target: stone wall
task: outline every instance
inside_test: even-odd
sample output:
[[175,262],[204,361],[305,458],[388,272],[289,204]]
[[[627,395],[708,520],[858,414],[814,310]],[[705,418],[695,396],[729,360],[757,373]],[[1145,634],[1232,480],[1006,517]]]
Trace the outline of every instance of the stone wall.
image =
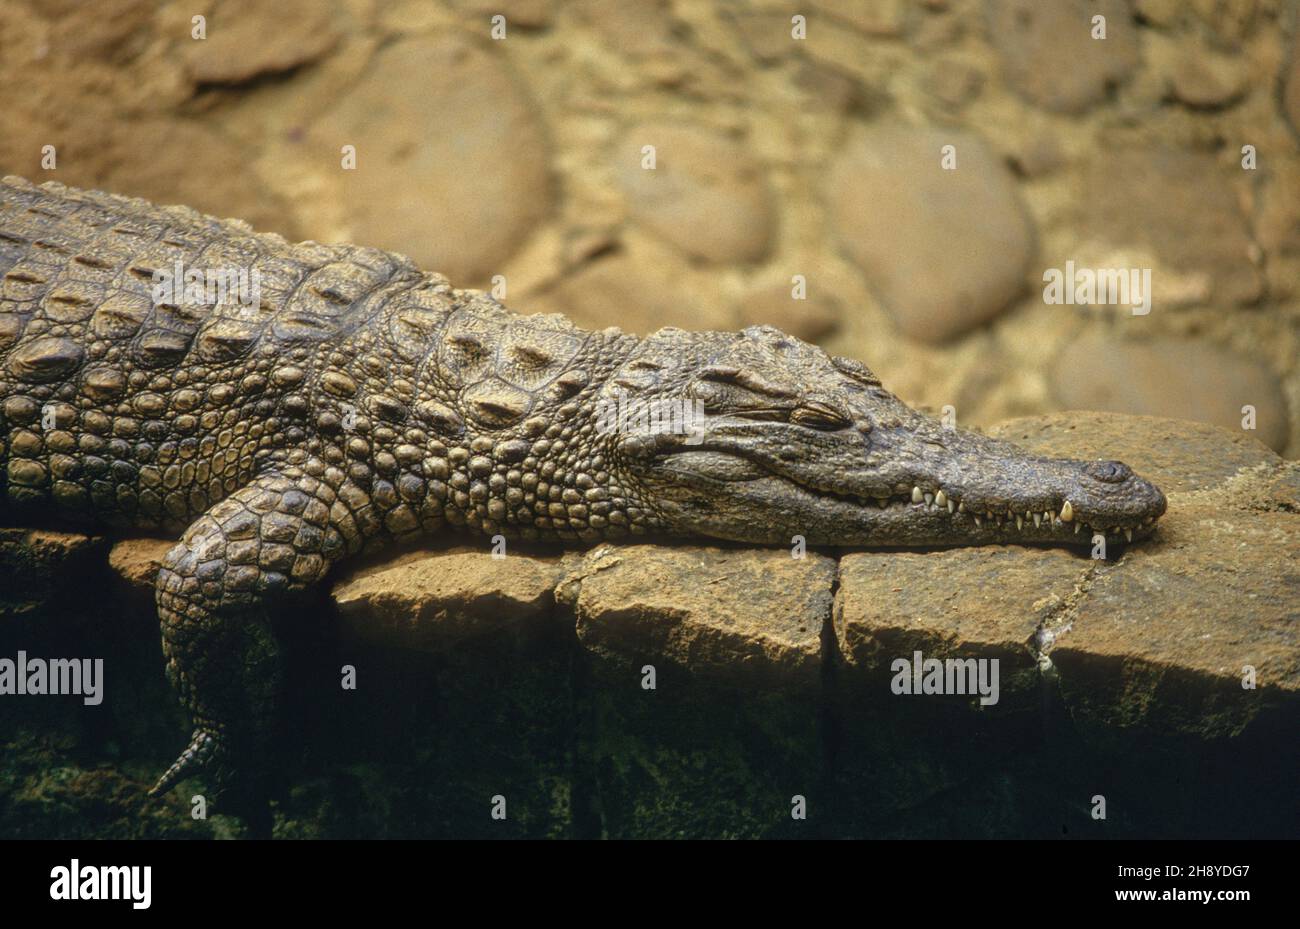
[[[1098,559],[1062,549],[999,545],[928,552],[806,552],[713,545],[603,545],[589,551],[515,550],[494,558],[485,540],[465,539],[351,568],[287,635],[294,657],[274,829],[278,836],[857,836],[1292,836],[1300,826],[1297,726],[1300,722],[1300,468],[1242,434],[1179,421],[1101,414],[1014,419],[993,431],[1045,454],[1121,457],[1167,490],[1170,507],[1153,539]],[[239,835],[241,824],[221,815],[197,824],[189,816],[194,781],[161,803],[143,797],[188,730],[163,674],[151,598],[153,574],[172,540],[105,541],[35,530],[0,533],[0,653],[105,655],[108,698],[100,709],[70,699],[8,698],[0,704],[0,835]],[[997,659],[999,698],[896,694],[893,661],[919,652],[927,659]],[[339,687],[343,664],[356,669],[356,690]],[[1091,817],[1096,795],[1107,798],[1106,820]],[[507,802],[504,822],[488,815],[497,796]],[[800,796],[808,818],[790,816]]]
[[[523,311],[561,311],[590,326],[725,328],[766,321],[870,363],[899,395],[979,424],[1060,409],[1094,408],[1195,419],[1241,430],[1243,405],[1256,408],[1255,436],[1293,458],[1300,450],[1300,53],[1294,0],[574,0],[212,0],[202,41],[192,38],[193,4],[147,0],[13,0],[0,6],[0,170],[194,205],[293,236],[389,246],[466,284],[504,283],[507,303]],[[1075,266],[1152,270],[1152,311],[1044,304],[1043,273]],[[342,146],[356,146],[356,170],[341,169]],[[41,165],[45,145],[58,152],[53,171]],[[493,39],[491,16],[504,14],[504,36]],[[1093,38],[1094,15],[1105,16],[1105,39]],[[791,299],[796,275],[806,284],[805,300]]]

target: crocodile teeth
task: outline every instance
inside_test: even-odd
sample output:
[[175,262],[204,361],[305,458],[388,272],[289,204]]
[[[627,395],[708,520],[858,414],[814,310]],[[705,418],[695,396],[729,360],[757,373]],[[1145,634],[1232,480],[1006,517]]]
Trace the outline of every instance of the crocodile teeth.
[[1060,519],[1064,522],[1070,522],[1073,518],[1073,509],[1071,504],[1068,500],[1063,503],[1060,513]]
[[923,495],[919,487],[913,486],[911,497],[913,503],[921,503],[923,499]]
[[1125,535],[1128,542],[1131,542],[1133,537],[1132,529],[1124,529]]
[[974,521],[977,527],[982,527],[982,521],[980,516],[974,516]]
[[1075,523],[1074,530],[1075,534],[1079,533],[1082,527],[1082,523]]
[[944,490],[940,489],[934,496],[934,501],[938,506],[942,507],[946,505],[948,501],[948,498]]
[[1041,514],[1036,512],[1032,514],[1033,520],[1036,528],[1041,526],[1042,518]]
[[958,504],[957,510],[960,514],[960,512],[965,512],[964,501]]
[[1018,531],[1023,529],[1023,518],[1017,515],[1015,518]]
[[955,512],[957,508],[953,501],[950,498],[947,502],[947,508],[949,513],[951,514]]
[[923,498],[927,506],[931,505],[934,501],[934,495],[929,493],[923,494]]

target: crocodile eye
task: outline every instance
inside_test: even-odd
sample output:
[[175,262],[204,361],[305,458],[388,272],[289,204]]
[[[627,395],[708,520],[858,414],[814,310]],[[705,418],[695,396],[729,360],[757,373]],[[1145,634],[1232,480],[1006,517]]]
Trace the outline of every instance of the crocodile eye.
[[790,416],[790,421],[796,424],[816,429],[827,430],[835,430],[843,428],[849,424],[848,418],[838,410],[824,403],[816,401],[808,401],[795,409]]
[[736,411],[733,414],[743,419],[768,422],[786,422],[789,418],[789,411],[778,408],[756,408]]

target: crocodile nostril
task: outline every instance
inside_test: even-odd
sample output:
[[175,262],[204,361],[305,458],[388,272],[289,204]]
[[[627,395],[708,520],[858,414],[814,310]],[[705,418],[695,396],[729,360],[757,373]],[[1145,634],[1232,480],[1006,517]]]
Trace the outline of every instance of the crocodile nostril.
[[1089,463],[1084,470],[1090,477],[1105,483],[1121,483],[1132,476],[1132,470],[1122,462],[1100,460]]

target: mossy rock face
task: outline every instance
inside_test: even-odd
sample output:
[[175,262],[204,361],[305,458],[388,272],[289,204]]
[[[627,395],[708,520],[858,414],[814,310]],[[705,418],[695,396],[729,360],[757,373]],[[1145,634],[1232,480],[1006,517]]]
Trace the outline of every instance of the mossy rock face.
[[[0,654],[105,658],[105,700],[93,708],[72,697],[0,697],[0,833],[7,836],[202,837],[563,837],[1282,836],[1300,830],[1300,808],[1290,776],[1300,765],[1300,641],[1295,604],[1300,602],[1300,466],[1241,436],[1190,422],[1099,414],[1071,414],[1014,421],[993,431],[1047,454],[1123,458],[1166,490],[1170,505],[1155,537],[1097,562],[1083,552],[1006,545],[922,552],[792,552],[725,545],[605,545],[583,552],[512,548],[503,559],[462,542],[355,567],[286,623],[293,672],[269,818],[191,817],[197,780],[160,802],[144,794],[181,742],[186,723],[164,676],[151,599],[152,578],[170,540],[106,540],[27,529],[0,529]],[[929,659],[998,659],[1000,699],[897,693],[893,663],[918,651]],[[1107,797],[1107,819],[1092,818],[1096,795]],[[356,687],[341,686],[345,666],[355,673]]]

